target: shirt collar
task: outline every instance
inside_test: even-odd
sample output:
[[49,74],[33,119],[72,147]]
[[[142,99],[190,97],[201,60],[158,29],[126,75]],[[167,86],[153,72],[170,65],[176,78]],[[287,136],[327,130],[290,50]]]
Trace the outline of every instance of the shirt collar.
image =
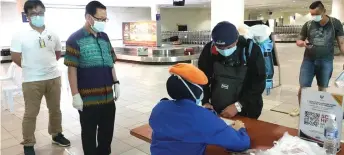
[[85,36],[87,36],[91,35],[91,33],[87,31],[86,27],[84,27],[86,26],[82,27],[82,31]]
[[[32,31],[39,33],[35,30],[28,24],[28,26],[24,28],[27,30]],[[44,34],[48,32],[48,30],[46,26],[45,25],[45,28],[43,32],[41,33]]]
[[[85,26],[83,26],[82,29],[84,36],[90,36],[90,35],[94,36],[92,33],[88,32]],[[103,37],[102,32],[101,32],[97,33],[98,38],[99,37],[102,37],[102,35]]]

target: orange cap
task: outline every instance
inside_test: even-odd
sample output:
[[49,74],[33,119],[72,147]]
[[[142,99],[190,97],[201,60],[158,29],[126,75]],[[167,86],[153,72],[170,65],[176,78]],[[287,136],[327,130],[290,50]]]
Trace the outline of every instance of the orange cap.
[[170,68],[169,71],[171,74],[175,74],[178,75],[188,81],[194,84],[205,85],[209,82],[208,81],[207,77],[204,73],[204,72],[199,69],[191,64],[183,63],[178,63]]

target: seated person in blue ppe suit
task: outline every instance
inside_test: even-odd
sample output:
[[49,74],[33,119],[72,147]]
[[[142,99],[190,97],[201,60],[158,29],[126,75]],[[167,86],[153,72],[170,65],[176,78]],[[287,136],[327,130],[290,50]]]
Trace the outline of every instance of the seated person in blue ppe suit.
[[220,118],[211,111],[202,107],[201,102],[203,91],[200,85],[204,85],[208,83],[208,79],[204,73],[196,67],[190,64],[181,63],[171,67],[170,72],[172,75],[168,78],[166,86],[167,87],[167,91],[172,100],[166,99],[162,99],[153,109],[149,120],[149,124],[153,130],[152,135],[152,142],[150,150],[152,155],[204,155],[207,145],[216,145],[225,148],[230,151],[239,152],[247,150],[250,146],[250,139],[242,122],[236,121],[233,126],[229,126]]

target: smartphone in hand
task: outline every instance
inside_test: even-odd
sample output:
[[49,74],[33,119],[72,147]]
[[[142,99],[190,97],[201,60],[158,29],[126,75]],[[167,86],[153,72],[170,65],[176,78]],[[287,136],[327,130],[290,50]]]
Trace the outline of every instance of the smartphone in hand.
[[311,43],[306,43],[306,48],[312,48],[313,46],[313,44]]

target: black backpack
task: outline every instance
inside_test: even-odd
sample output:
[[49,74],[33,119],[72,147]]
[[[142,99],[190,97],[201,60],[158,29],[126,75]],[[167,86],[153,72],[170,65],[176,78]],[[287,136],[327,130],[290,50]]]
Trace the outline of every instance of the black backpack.
[[[226,63],[226,61],[215,61],[215,55],[211,52],[213,61],[212,65],[213,69],[213,72],[211,88],[211,102],[218,113],[228,106],[228,104],[232,104],[238,101],[244,81],[246,76],[247,70],[246,62],[251,53],[254,44],[252,40],[247,40],[248,47],[242,48],[242,51],[238,52],[239,58],[242,53],[242,57],[235,61],[233,61],[241,64],[237,65],[234,65],[230,63]],[[213,50],[213,43],[211,46],[211,51]]]

